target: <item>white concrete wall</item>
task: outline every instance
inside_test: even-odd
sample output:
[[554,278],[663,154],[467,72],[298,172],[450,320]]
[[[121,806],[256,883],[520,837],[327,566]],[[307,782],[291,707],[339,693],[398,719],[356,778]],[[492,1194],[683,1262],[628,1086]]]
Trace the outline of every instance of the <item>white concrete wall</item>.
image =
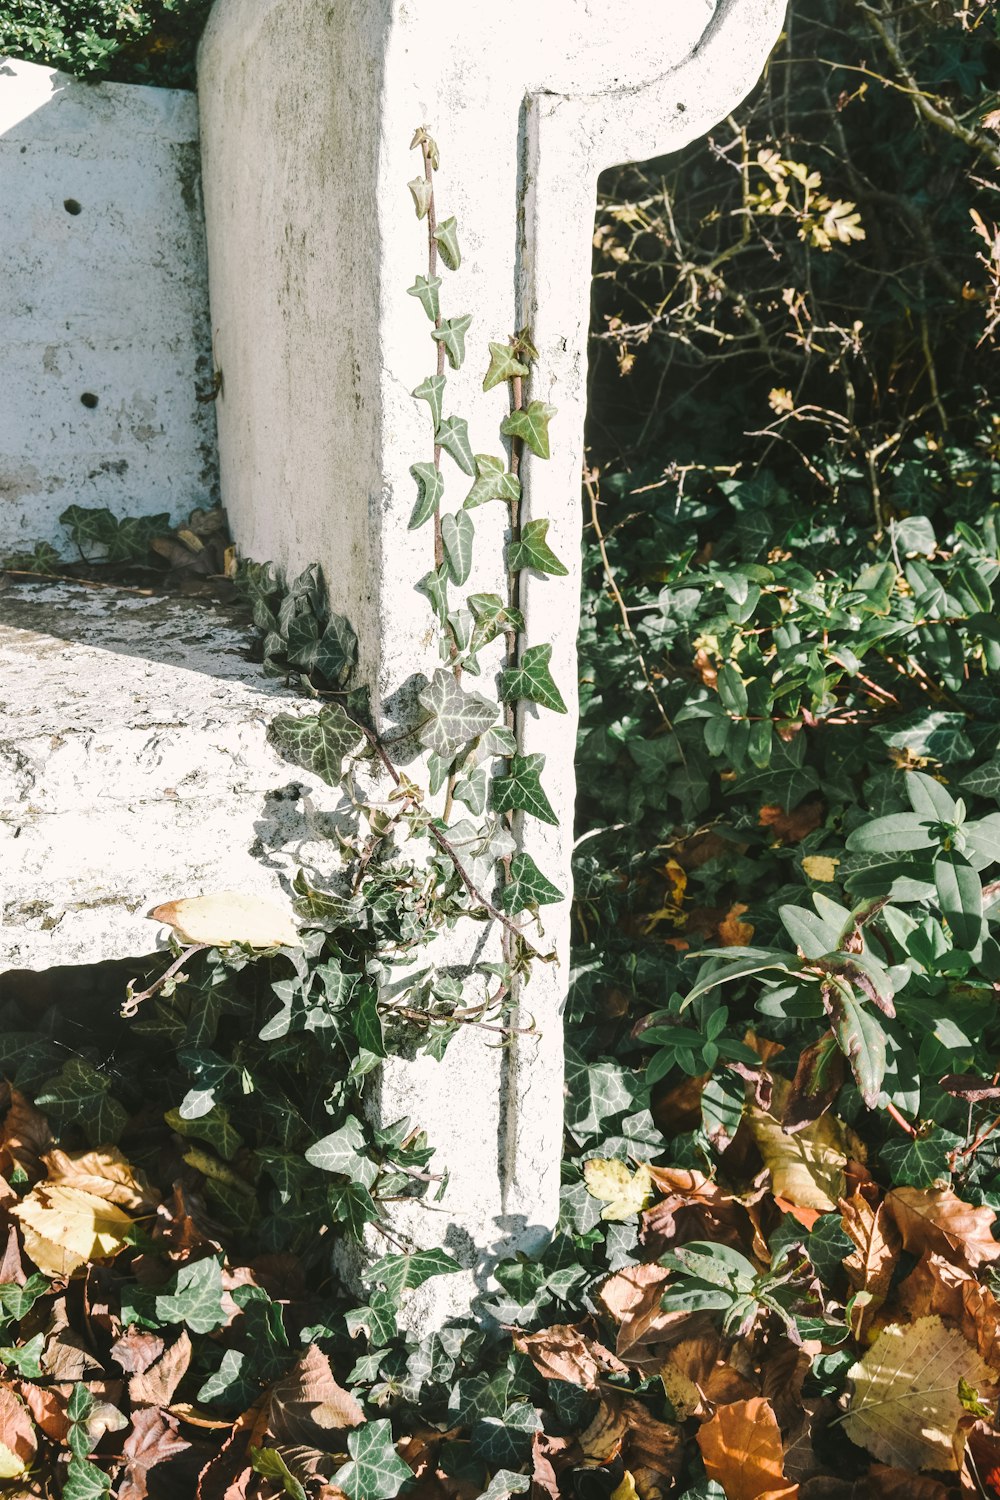
[[[529,322],[540,354],[529,394],[557,405],[551,461],[525,460],[525,516],[551,519],[550,542],[570,569],[569,579],[525,578],[529,643],[553,642],[553,671],[571,710],[564,718],[528,707],[521,728],[524,749],[548,756],[544,785],[561,821],[557,829],[527,819],[521,844],[568,894],[573,818],[581,463],[592,233],[598,172],[607,166],[675,150],[715,125],[755,83],[780,28],[785,0],[523,0],[494,5],[458,0],[217,0],[202,46],[199,82],[213,324],[226,385],[218,410],[223,497],[242,551],[293,570],[319,560],[338,608],[354,622],[377,711],[389,722],[401,711],[396,695],[411,675],[438,665],[430,612],[413,585],[431,566],[429,530],[406,530],[415,495],[409,466],[430,456],[427,409],[408,394],[435,367],[426,316],[405,290],[426,266],[425,226],[416,222],[405,183],[421,169],[409,146],[414,127],[425,122],[442,149],[437,211],[458,216],[463,262],[458,273],[441,272],[443,316],[473,313],[464,369],[448,373],[447,412],[468,418],[473,451],[497,453],[508,391],[481,392],[488,345]],[[562,1009],[568,969],[568,901],[543,913],[561,963],[537,968],[523,1002],[542,1034],[501,1051],[468,1032],[442,1062],[386,1068],[380,1106],[386,1120],[408,1115],[428,1130],[452,1176],[443,1212],[417,1214],[405,1225],[417,1238],[445,1243],[483,1271],[488,1249],[506,1240],[529,1250],[555,1221],[562,1126]],[[468,588],[504,592],[502,508],[476,509],[477,563]],[[446,461],[445,511],[456,508],[468,487]],[[445,1295],[461,1300],[456,1278]]]
[[[212,369],[200,184],[197,103],[190,92],[111,84],[94,86],[27,62],[0,61],[0,558],[43,539],[70,551],[57,517],[69,504],[111,508],[117,515],[168,512],[175,521],[218,497],[214,406],[196,402],[196,385],[209,386]],[[82,404],[82,395],[98,398],[96,406]]]

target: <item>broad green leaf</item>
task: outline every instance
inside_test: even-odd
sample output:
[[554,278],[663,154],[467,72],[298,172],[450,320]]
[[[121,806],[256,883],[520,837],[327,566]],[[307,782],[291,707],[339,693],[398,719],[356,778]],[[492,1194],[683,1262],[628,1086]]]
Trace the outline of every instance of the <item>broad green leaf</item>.
[[383,1285],[387,1293],[397,1301],[404,1291],[418,1287],[433,1276],[461,1271],[462,1266],[442,1248],[385,1256],[365,1271],[365,1279]]
[[46,1341],[45,1333],[39,1333],[21,1346],[0,1346],[0,1364],[17,1369],[19,1373],[29,1380],[41,1381],[43,1377],[41,1361]]
[[456,218],[452,216],[438,223],[434,231],[434,238],[437,244],[442,261],[452,271],[459,269],[461,262],[461,255],[458,239]]
[[963,789],[974,794],[1000,800],[1000,758],[994,758],[968,772],[959,783]]
[[489,788],[488,776],[485,767],[477,767],[456,781],[454,788],[454,798],[461,802],[476,816],[483,813],[487,804]]
[[371,1422],[348,1433],[347,1444],[350,1459],[333,1477],[333,1484],[347,1495],[349,1500],[393,1500],[403,1485],[413,1478],[413,1472],[396,1451],[391,1421],[385,1419]]
[[59,1126],[78,1125],[92,1146],[117,1143],[128,1118],[126,1110],[110,1093],[111,1080],[83,1058],[71,1058],[63,1066],[60,1072],[36,1097],[36,1104]]
[[73,1455],[70,1459],[61,1493],[63,1500],[100,1500],[104,1497],[110,1495],[111,1483],[109,1476],[95,1463]]
[[465,419],[453,416],[439,422],[435,434],[435,442],[448,453],[464,473],[471,476],[475,471],[475,465],[468,434],[468,425]]
[[449,571],[446,563],[442,563],[439,568],[432,570],[421,578],[415,587],[417,591],[423,593],[428,599],[435,614],[442,624],[446,623],[449,610],[447,589],[449,576]]
[[538,753],[524,755],[515,754],[511,759],[509,775],[495,779],[493,786],[493,807],[496,812],[524,811],[547,823],[558,825],[558,818],[541,786],[540,775],[545,763],[545,756]]
[[251,1447],[250,1452],[252,1466],[255,1473],[277,1482],[284,1493],[292,1500],[308,1500],[307,1491],[291,1472],[281,1454],[276,1448],[260,1447]]
[[324,705],[318,714],[300,717],[279,714],[271,723],[270,736],[282,754],[288,759],[317,775],[331,786],[338,786],[343,779],[343,762],[346,756],[358,754],[365,744],[363,733],[339,703]]
[[463,315],[457,318],[443,320],[432,332],[432,338],[444,346],[450,366],[454,369],[460,369],[465,357],[465,336],[473,320],[471,315]]
[[508,702],[522,699],[538,703],[556,712],[567,713],[567,708],[549,669],[553,647],[547,643],[526,648],[518,667],[504,670],[501,675],[501,695]]
[[909,772],[906,776],[906,790],[914,812],[924,819],[952,823],[956,822],[956,803],[944,786],[932,777],[920,772]]
[[502,435],[521,439],[534,454],[543,459],[549,459],[550,453],[548,425],[557,412],[557,407],[534,399],[528,406],[511,412],[501,423]]
[[933,1124],[926,1135],[889,1140],[880,1148],[879,1155],[884,1166],[888,1169],[894,1186],[908,1186],[916,1188],[931,1188],[937,1181],[950,1179],[952,1153],[963,1145],[963,1137]]
[[22,1286],[12,1283],[0,1283],[0,1316],[5,1321],[10,1320],[19,1321],[27,1316],[38,1299],[49,1291],[51,1285],[47,1278],[35,1271]]
[[385,1291],[377,1291],[370,1297],[369,1304],[345,1314],[345,1323],[350,1337],[356,1337],[359,1332],[364,1332],[371,1344],[375,1347],[386,1344],[396,1337],[398,1331],[396,1314],[398,1300]]
[[475,454],[474,459],[476,480],[463,503],[466,510],[494,500],[499,500],[509,504],[518,501],[521,495],[521,485],[519,479],[508,471],[503,459],[487,454]]
[[506,911],[511,915],[546,904],[550,904],[563,900],[563,892],[544,876],[531,856],[526,853],[518,853],[511,859],[510,878],[503,891],[503,904]]
[[862,1098],[870,1109],[876,1108],[883,1084],[886,1064],[885,1034],[877,1014],[860,1002],[850,986],[834,980],[825,991],[826,1003],[830,1012],[837,1041],[849,1062]]
[[979,877],[972,865],[961,853],[953,851],[940,853],[934,864],[935,883],[942,914],[948,924],[956,947],[969,951],[976,949],[982,935],[983,923],[982,889]]
[[480,746],[484,754],[488,756],[499,756],[508,758],[516,752],[517,744],[515,735],[503,725],[494,725],[484,733],[480,741]]
[[476,632],[478,645],[486,644],[508,630],[523,631],[525,627],[523,614],[508,605],[498,594],[485,593],[469,595],[467,602],[476,620]]
[[412,196],[418,221],[425,218],[429,210],[433,194],[433,184],[426,176],[420,175],[409,181],[407,185]]
[[314,670],[320,673],[329,683],[340,684],[345,680],[357,661],[358,644],[356,634],[345,616],[334,613],[330,617],[315,653]]
[[231,1161],[244,1144],[243,1139],[231,1124],[228,1111],[221,1105],[216,1104],[209,1111],[196,1118],[184,1118],[178,1109],[172,1109],[164,1113],[165,1122],[181,1136],[205,1141],[225,1161]]
[[438,468],[432,462],[421,462],[411,466],[410,472],[418,485],[418,497],[409,520],[409,530],[418,529],[434,514],[444,493],[444,481]]
[[354,1239],[360,1241],[363,1237],[365,1226],[378,1220],[378,1210],[367,1188],[358,1181],[344,1184],[331,1184],[327,1192],[329,1212],[336,1223],[343,1224]]
[[799,906],[783,905],[778,909],[781,921],[792,940],[807,959],[817,959],[835,950],[838,946],[844,925],[842,921],[830,921]]
[[466,692],[456,680],[452,672],[443,668],[436,671],[430,684],[419,694],[419,702],[429,716],[418,732],[421,744],[450,761],[459,751],[489,728],[497,719],[499,712],[497,706],[475,692]]
[[433,424],[436,430],[442,418],[443,396],[447,382],[447,378],[444,374],[427,377],[411,393],[414,398],[427,401],[430,409]]
[[490,365],[483,382],[483,392],[516,377],[526,378],[530,373],[529,367],[517,358],[511,346],[499,343],[489,342]]
[[501,1467],[494,1474],[488,1485],[478,1500],[507,1500],[510,1496],[526,1492],[531,1487],[531,1479],[529,1475]]
[[211,1256],[184,1264],[167,1285],[166,1289],[155,1296],[156,1318],[163,1323],[183,1323],[194,1333],[209,1333],[225,1324],[228,1316],[223,1304],[221,1268],[218,1260]]
[[556,556],[547,543],[547,537],[550,521],[545,518],[526,522],[522,529],[521,539],[507,546],[507,566],[511,572],[526,568],[533,568],[540,572],[557,576],[566,576],[569,570]]
[[420,301],[429,319],[436,324],[440,317],[440,304],[439,291],[442,284],[441,278],[435,275],[430,277],[418,275],[413,286],[407,289],[409,295],[417,297]]
[[895,855],[902,851],[930,849],[937,843],[933,822],[917,814],[897,813],[872,820],[853,830],[847,840],[847,849],[853,852],[881,852]]

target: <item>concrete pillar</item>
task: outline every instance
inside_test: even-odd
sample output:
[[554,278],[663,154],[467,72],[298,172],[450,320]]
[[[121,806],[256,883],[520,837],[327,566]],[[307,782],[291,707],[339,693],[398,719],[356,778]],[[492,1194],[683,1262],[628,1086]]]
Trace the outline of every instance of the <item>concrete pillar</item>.
[[68,506],[111,509],[118,517],[167,513],[173,525],[218,500],[214,408],[196,394],[211,385],[212,367],[200,185],[197,103],[189,91],[111,84],[96,86],[35,64],[6,59],[0,62],[0,340],[4,373],[0,389],[0,559],[44,541],[68,556],[69,538],[57,519]]
[[[446,0],[217,0],[201,49],[199,81],[212,314],[225,389],[218,410],[223,497],[242,553],[294,571],[320,561],[336,608],[352,619],[378,717],[388,723],[410,701],[400,687],[438,665],[430,611],[413,586],[429,567],[427,532],[406,529],[415,494],[409,466],[428,457],[427,409],[409,393],[433,368],[425,314],[405,289],[426,269],[423,227],[415,221],[406,184],[420,169],[409,149],[414,127],[425,123],[441,148],[438,212],[458,218],[463,258],[457,273],[443,272],[447,315],[472,314],[466,364],[449,376],[449,409],[468,418],[473,451],[496,452],[507,389],[481,390],[488,345],[529,323],[539,355],[530,394],[556,406],[550,461],[526,459],[524,517],[549,517],[551,545],[570,570],[567,579],[525,574],[527,640],[553,644],[552,668],[571,712],[558,718],[542,709],[524,714],[522,749],[546,754],[545,788],[561,822],[556,829],[528,819],[522,843],[556,885],[570,892],[580,531],[579,479],[584,415],[591,243],[598,173],[609,165],[675,151],[710,128],[740,101],[758,78],[782,22],[785,0],[513,0],[497,6]],[[441,1063],[400,1064],[387,1071],[380,1108],[387,1120],[406,1113],[427,1128],[452,1179],[442,1211],[411,1218],[405,1227],[425,1242],[446,1243],[482,1270],[491,1247],[536,1247],[556,1221],[562,1120],[562,1008],[568,965],[568,902],[543,909],[559,966],[537,967],[524,1001],[542,1034],[504,1054],[468,1032]],[[477,570],[469,587],[504,592],[501,506],[477,509]],[[466,491],[451,481],[442,508],[454,509]]]

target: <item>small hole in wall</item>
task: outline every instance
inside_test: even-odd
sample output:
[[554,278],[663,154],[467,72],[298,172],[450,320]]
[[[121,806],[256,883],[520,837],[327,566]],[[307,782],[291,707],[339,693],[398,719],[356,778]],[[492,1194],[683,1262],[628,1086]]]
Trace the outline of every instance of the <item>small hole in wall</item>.
[[63,204],[65,211],[69,214],[73,216],[79,215],[82,210],[81,204],[76,200],[72,198],[67,198]]
[[98,396],[91,392],[83,392],[80,397],[81,404],[89,409],[93,409],[97,407],[99,402]]

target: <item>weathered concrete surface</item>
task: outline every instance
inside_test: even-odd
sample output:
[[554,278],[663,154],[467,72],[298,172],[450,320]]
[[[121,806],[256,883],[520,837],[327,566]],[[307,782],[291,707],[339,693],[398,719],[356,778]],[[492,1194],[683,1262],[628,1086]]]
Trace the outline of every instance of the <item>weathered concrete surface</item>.
[[[557,829],[528,820],[521,841],[560,888],[570,892],[580,527],[579,479],[584,411],[591,241],[598,173],[616,161],[639,160],[680,148],[722,118],[755,83],[781,25],[785,0],[618,0],[514,0],[503,7],[424,0],[217,0],[201,50],[199,82],[213,325],[226,386],[218,411],[223,496],[242,551],[294,570],[318,559],[331,586],[333,604],[354,622],[377,711],[391,722],[405,680],[438,665],[430,612],[413,585],[430,568],[428,530],[406,530],[415,495],[408,467],[431,456],[427,409],[408,394],[434,367],[427,320],[407,288],[426,267],[425,227],[414,219],[406,184],[421,168],[409,145],[414,126],[425,123],[442,148],[437,212],[458,217],[463,259],[459,272],[441,271],[443,316],[473,314],[464,369],[449,373],[445,412],[468,418],[473,451],[497,454],[507,391],[481,392],[488,344],[529,323],[540,354],[529,394],[557,405],[551,462],[525,461],[525,517],[549,517],[551,545],[571,569],[568,580],[531,575],[524,581],[529,643],[553,642],[553,672],[571,709],[564,718],[531,708],[522,717],[523,748],[548,756],[543,782],[561,822]],[[482,1268],[490,1245],[536,1246],[555,1222],[562,1123],[562,1007],[568,966],[568,904],[545,908],[545,924],[562,964],[536,970],[524,1003],[542,1034],[500,1052],[471,1035],[442,1062],[387,1068],[380,1107],[386,1120],[406,1114],[427,1128],[452,1176],[444,1211],[405,1222],[417,1238],[446,1243]],[[503,514],[492,504],[476,510],[477,554],[468,589],[503,591]],[[425,1314],[437,1293],[458,1308],[469,1288],[450,1278],[430,1285]],[[445,511],[456,508],[469,486],[446,461]]]
[[323,837],[337,794],[308,773],[289,766],[266,740],[268,725],[278,712],[307,713],[311,706],[246,659],[250,634],[224,611],[199,602],[40,583],[0,592],[0,970],[76,965],[150,953],[167,934],[144,916],[158,902],[234,888],[288,904],[287,883],[298,868],[337,867],[336,848]]
[[196,385],[209,386],[212,366],[200,181],[197,104],[193,93],[113,84],[94,86],[27,62],[4,60],[0,62],[0,340],[4,378],[0,387],[0,557],[46,539],[66,554],[69,543],[57,517],[69,504],[110,508],[118,515],[169,512],[174,522],[217,498],[214,407],[196,400]]

